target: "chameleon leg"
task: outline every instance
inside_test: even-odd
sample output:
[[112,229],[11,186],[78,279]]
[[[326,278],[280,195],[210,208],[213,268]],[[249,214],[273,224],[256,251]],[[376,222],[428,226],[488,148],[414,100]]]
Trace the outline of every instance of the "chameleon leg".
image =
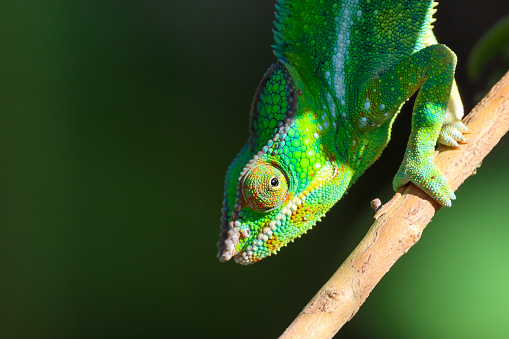
[[[393,181],[393,186],[395,190],[411,181],[442,205],[450,206],[455,197],[445,178],[435,165],[432,160],[436,143],[439,138],[444,123],[453,85],[456,60],[455,54],[444,45],[433,45],[425,48],[397,66],[396,71],[400,77],[402,82],[411,86],[412,82],[417,86],[421,85],[415,101],[412,119],[412,129],[403,161]],[[445,135],[449,136],[446,131]]]

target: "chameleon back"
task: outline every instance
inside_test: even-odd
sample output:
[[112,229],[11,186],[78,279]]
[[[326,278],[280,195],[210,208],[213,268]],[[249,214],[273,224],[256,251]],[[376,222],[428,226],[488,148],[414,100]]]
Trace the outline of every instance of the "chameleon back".
[[[278,0],[276,6],[275,38],[274,53],[280,59],[287,60],[301,75],[305,83],[316,85],[310,87],[314,95],[321,96],[324,91],[322,86],[328,86],[340,101],[345,100],[348,87],[355,86],[389,69],[412,53],[425,47],[428,41],[434,40],[431,23],[435,20],[431,16],[436,12],[433,8],[437,3],[429,0],[384,0],[304,1]],[[362,81],[346,81],[346,79],[359,79]]]

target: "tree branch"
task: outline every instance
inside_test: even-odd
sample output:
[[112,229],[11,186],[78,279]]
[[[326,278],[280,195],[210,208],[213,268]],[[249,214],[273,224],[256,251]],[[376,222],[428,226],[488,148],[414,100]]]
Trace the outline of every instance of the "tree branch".
[[[401,189],[389,203],[383,206],[381,212],[377,213],[376,220],[360,243],[332,276],[304,308],[280,338],[332,338],[341,327],[355,315],[372,290],[393,264],[419,240],[424,229],[441,206],[416,186],[410,183]],[[473,174],[481,162],[509,129],[509,71],[463,121],[472,133],[465,135],[469,143],[457,149],[441,147],[437,150],[435,162],[446,177],[454,192],[469,176]]]

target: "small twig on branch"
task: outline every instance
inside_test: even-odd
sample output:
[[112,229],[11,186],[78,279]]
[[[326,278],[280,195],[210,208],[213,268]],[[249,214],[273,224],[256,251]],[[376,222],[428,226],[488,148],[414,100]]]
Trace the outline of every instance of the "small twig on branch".
[[[396,261],[404,254],[419,240],[424,229],[441,206],[412,183],[401,189],[389,203],[381,207],[376,215],[376,220],[360,243],[332,276],[304,308],[280,338],[332,338],[342,326],[354,316],[375,286]],[[509,129],[509,71],[463,121],[472,132],[465,136],[469,142],[458,149],[440,147],[434,161],[446,177],[454,192],[476,169],[483,159],[492,149]]]

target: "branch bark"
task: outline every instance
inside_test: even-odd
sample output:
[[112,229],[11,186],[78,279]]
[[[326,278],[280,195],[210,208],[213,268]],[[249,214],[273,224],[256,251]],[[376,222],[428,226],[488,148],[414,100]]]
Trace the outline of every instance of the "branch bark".
[[[401,189],[389,203],[383,206],[381,212],[377,213],[377,218],[363,239],[339,268],[304,308],[280,337],[285,339],[292,338],[332,338],[342,326],[354,316],[375,286],[396,261],[404,254],[419,240],[424,229],[441,206],[412,183]],[[509,130],[509,71],[492,89],[480,103],[464,118],[464,122],[472,133],[465,135],[469,143],[457,149],[441,147],[437,150],[435,162],[446,177],[454,192],[469,176],[473,174],[484,158]]]

